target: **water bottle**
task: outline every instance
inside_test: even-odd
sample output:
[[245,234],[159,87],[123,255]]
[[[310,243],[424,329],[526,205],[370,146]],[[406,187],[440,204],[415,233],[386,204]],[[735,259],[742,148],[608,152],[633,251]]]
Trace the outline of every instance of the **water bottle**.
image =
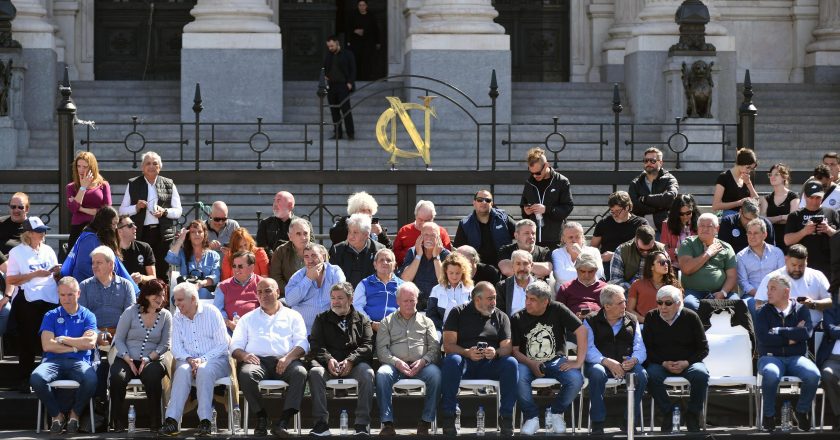
[[238,321],[240,318],[237,312],[234,312],[232,316],[232,320],[236,325],[238,322]]
[[132,434],[136,433],[136,413],[134,405],[130,405],[128,411],[128,426],[127,430],[128,434]]
[[476,416],[476,436],[485,436],[485,412],[483,406],[479,406]]
[[546,435],[552,435],[553,433],[553,419],[552,415],[551,408],[549,405],[546,409],[545,416],[545,429]]
[[675,434],[680,432],[680,421],[681,417],[679,405],[675,405],[672,414],[672,429],[670,433]]
[[215,408],[213,408],[211,422],[211,432],[215,433],[219,433],[219,432],[217,424],[217,412]]
[[455,425],[456,431],[460,432],[461,426],[461,413],[460,406],[456,405],[455,421]]
[[233,407],[233,412],[232,416],[233,420],[233,431],[232,435],[236,436],[239,435],[239,431],[241,424],[241,410],[238,404]]
[[343,435],[348,435],[348,414],[347,410],[342,410],[342,411],[340,415],[340,435],[345,436]]
[[790,401],[785,401],[782,406],[781,417],[781,426],[780,428],[782,432],[791,432],[792,428],[791,413],[792,409]]

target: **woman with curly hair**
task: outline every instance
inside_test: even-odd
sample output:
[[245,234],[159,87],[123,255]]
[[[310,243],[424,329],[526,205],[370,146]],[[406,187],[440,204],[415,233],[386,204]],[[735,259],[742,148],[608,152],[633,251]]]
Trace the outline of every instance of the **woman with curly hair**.
[[467,303],[471,300],[471,292],[473,288],[472,271],[472,266],[464,256],[453,252],[444,259],[442,266],[442,274],[437,285],[431,291],[426,311],[426,315],[434,322],[437,329],[441,331],[451,309],[459,305]]

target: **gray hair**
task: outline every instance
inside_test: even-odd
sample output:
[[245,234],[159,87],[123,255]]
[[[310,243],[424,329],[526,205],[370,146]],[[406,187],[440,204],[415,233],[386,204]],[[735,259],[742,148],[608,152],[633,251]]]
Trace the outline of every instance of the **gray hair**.
[[698,225],[703,221],[707,220],[712,222],[715,228],[719,227],[719,219],[716,214],[710,213],[704,213],[699,216],[697,221]]
[[515,227],[515,231],[518,232],[524,227],[531,227],[535,229],[536,229],[536,223],[533,221],[529,219],[523,219],[516,222]]
[[436,217],[436,211],[433,202],[426,200],[420,200],[415,207],[414,214],[416,218],[421,209],[426,209],[430,211],[433,219]]
[[751,198],[746,198],[744,202],[741,207],[741,212],[750,214],[755,215],[759,215],[759,208],[758,203],[755,199]]
[[683,303],[683,295],[682,291],[678,288],[672,285],[665,285],[658,290],[656,294],[656,299],[659,300],[666,299],[670,299],[675,302],[679,303]]
[[147,157],[151,157],[156,158],[161,168],[163,168],[163,164],[161,156],[157,153],[153,151],[148,151],[141,156],[141,163],[143,163],[146,161]]
[[581,252],[578,256],[576,260],[574,265],[575,269],[587,268],[594,269],[598,268],[597,260],[595,256],[589,253]]
[[525,293],[533,296],[540,300],[549,300],[550,302],[552,292],[548,284],[540,279],[529,284],[525,289]]
[[529,252],[524,250],[518,249],[514,251],[513,250],[511,257],[511,261],[513,261],[517,259],[522,259],[526,260],[530,263],[533,263],[533,255]]
[[400,294],[404,292],[406,293],[410,293],[418,297],[420,292],[419,288],[413,282],[408,281],[404,282],[397,288],[396,297],[399,298]]
[[64,276],[56,283],[59,287],[63,285],[68,286],[75,292],[80,292],[80,287],[78,281],[74,277],[70,276]]
[[376,252],[374,257],[374,261],[377,261],[381,253],[382,254],[389,254],[393,260],[397,261],[396,260],[394,252],[390,249],[386,248],[382,248]]
[[91,259],[95,256],[99,255],[103,257],[110,263],[115,263],[116,257],[114,251],[110,248],[104,245],[100,245],[91,251],[90,255]]
[[767,230],[766,225],[763,219],[761,218],[756,218],[747,223],[747,230],[748,230],[752,227],[758,227],[762,233],[767,233]]
[[458,247],[454,251],[466,257],[471,264],[476,265],[480,262],[480,257],[474,247],[467,245],[462,246]]
[[481,296],[486,292],[484,291],[491,291],[489,290],[495,291],[495,287],[490,283],[486,281],[481,281],[475,285],[471,293],[471,299],[475,299],[476,297]]
[[176,285],[173,290],[173,297],[180,292],[192,297],[197,303],[199,300],[199,292],[197,287],[195,284],[185,281]]
[[348,229],[352,226],[356,227],[368,234],[370,234],[372,226],[372,221],[371,217],[365,214],[360,213],[357,213],[350,215],[346,222]]
[[771,276],[768,281],[768,285],[771,283],[775,283],[778,285],[787,289],[791,289],[792,283],[791,279],[787,276],[783,274],[776,274]]
[[563,227],[563,231],[567,230],[568,229],[578,229],[582,234],[584,230],[581,223],[572,221],[569,221],[565,223]]
[[289,225],[289,228],[294,227],[294,226],[306,228],[309,233],[311,234],[312,229],[312,225],[311,224],[307,219],[300,217],[293,217]]
[[370,211],[371,215],[375,215],[378,210],[378,204],[372,196],[363,190],[362,192],[353,193],[347,200],[347,211],[348,215],[352,215],[366,209]]
[[324,261],[328,261],[328,252],[326,248],[322,245],[314,242],[308,242],[304,247],[303,251],[309,250],[313,250],[321,255],[324,259]]
[[344,281],[336,283],[331,287],[330,292],[336,291],[340,291],[346,293],[347,297],[352,299],[354,291],[353,286],[348,282]]
[[614,304],[614,299],[618,297],[624,298],[625,293],[624,288],[618,285],[614,284],[607,284],[602,290],[600,294],[599,300],[602,305],[610,305]]

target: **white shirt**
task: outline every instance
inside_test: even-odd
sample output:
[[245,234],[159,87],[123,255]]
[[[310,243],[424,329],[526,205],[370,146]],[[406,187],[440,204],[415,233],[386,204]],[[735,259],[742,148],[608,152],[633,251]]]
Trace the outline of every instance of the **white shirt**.
[[[25,275],[40,269],[48,270],[58,264],[57,258],[53,249],[43,242],[37,250],[23,243],[11,249],[8,256],[7,275]],[[26,300],[30,302],[41,300],[58,305],[58,292],[56,282],[52,275],[44,277],[36,277],[19,286],[24,292]]]
[[[525,288],[520,287],[520,284],[516,283],[515,278],[511,280],[514,282],[513,289],[513,296],[511,304],[511,309],[509,312],[509,316],[513,316],[517,312],[525,308],[525,299],[526,295]],[[532,275],[529,280],[529,285],[535,281],[535,279]]]
[[[155,183],[157,181],[151,183],[143,177],[147,184],[147,207],[143,225],[137,225],[140,227],[147,225],[154,225],[159,223],[159,219],[152,214],[154,208],[158,202],[158,198]],[[170,203],[171,207],[166,210],[166,217],[175,220],[179,219],[182,213],[182,208],[179,194],[175,185],[173,184]],[[128,185],[126,185],[126,190],[119,209],[119,214],[131,216],[137,214],[137,209],[136,205],[131,205],[131,199]]]
[[[555,283],[558,286],[577,278],[577,273],[572,260],[565,248],[562,246],[551,252],[551,258]],[[601,255],[598,249],[590,246],[583,246],[581,253],[589,253],[596,257],[598,269],[596,275],[596,279],[605,279],[604,270]]]
[[[767,286],[770,278],[775,275],[781,274],[789,277],[792,281],[790,293],[790,298],[805,297],[815,300],[830,298],[828,290],[829,286],[829,282],[824,274],[818,270],[806,267],[805,271],[802,277],[798,279],[793,279],[787,272],[786,267],[781,267],[765,276],[756,292],[755,299],[760,301],[767,302],[768,298],[767,293]],[[813,326],[816,326],[822,319],[822,311],[811,309],[810,312]]]
[[173,319],[172,340],[172,347],[173,357],[184,362],[188,358],[200,358],[202,362],[206,362],[210,359],[228,356],[228,346],[229,342],[226,328],[220,312],[216,307],[206,305],[198,300],[198,309],[192,320],[188,318],[177,309]]
[[230,352],[240,349],[259,357],[270,356],[282,356],[290,352],[295,347],[301,347],[305,353],[309,351],[306,326],[300,313],[282,305],[279,310],[272,315],[267,314],[261,307],[247,313],[240,318],[234,331],[230,347]]
[[471,301],[471,295],[472,287],[466,287],[461,282],[454,288],[453,288],[439,284],[434,287],[430,294],[430,298],[437,298],[437,307],[444,309],[443,323],[445,323],[451,309],[459,305],[465,304]]

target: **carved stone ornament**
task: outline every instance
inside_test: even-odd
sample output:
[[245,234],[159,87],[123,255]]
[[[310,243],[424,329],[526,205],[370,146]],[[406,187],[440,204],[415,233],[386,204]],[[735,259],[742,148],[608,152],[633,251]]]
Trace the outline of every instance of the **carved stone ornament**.
[[693,62],[690,68],[684,61],[682,64],[682,78],[686,100],[686,118],[714,118],[711,113],[712,101],[712,93],[714,85],[712,77],[712,69],[714,62],[707,63],[701,60]]
[[11,49],[22,48],[19,42],[13,39],[11,22],[16,16],[16,9],[10,0],[0,0],[0,48],[13,48]]
[[679,27],[680,35],[679,42],[671,47],[669,52],[699,51],[704,52],[715,52],[716,48],[711,44],[705,42],[705,26],[710,20],[710,15],[707,7],[699,0],[685,0],[676,11],[675,20]]

